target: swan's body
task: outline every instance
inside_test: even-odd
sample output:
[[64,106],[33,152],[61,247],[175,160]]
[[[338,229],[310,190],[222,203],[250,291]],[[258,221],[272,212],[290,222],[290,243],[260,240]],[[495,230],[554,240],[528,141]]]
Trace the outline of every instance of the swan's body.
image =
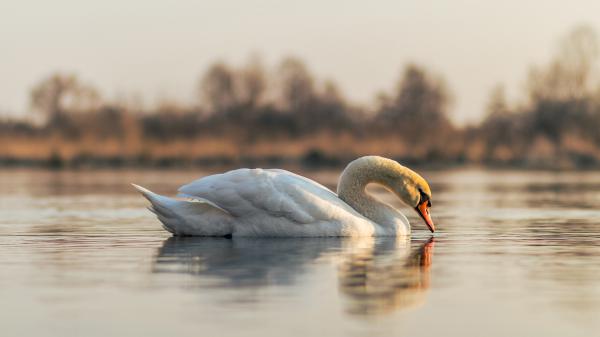
[[152,204],[150,210],[154,212],[167,230],[176,235],[209,236],[275,236],[284,237],[353,236],[404,236],[410,234],[410,226],[406,217],[392,207],[377,200],[364,191],[368,183],[379,183],[387,187],[404,201],[414,207],[420,200],[417,185],[422,194],[430,195],[429,188],[424,180],[414,172],[391,160],[379,157],[370,156],[360,158],[350,163],[341,176],[337,194],[317,182],[284,170],[276,169],[240,169],[205,177],[183,186],[179,190],[180,200],[161,196],[139,186],[134,185]]

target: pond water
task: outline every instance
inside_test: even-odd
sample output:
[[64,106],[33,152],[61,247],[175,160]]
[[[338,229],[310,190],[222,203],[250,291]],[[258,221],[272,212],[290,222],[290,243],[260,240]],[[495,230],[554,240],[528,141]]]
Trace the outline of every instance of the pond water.
[[[468,170],[422,172],[433,188],[433,215],[438,231],[432,237],[413,210],[403,208],[413,224],[413,239],[247,239],[171,238],[146,208],[147,202],[128,185],[131,181],[165,194],[173,194],[178,186],[205,174],[197,171],[68,171],[0,170],[0,322],[3,336],[305,336],[309,335],[328,336],[591,336],[600,331],[600,172],[533,172]],[[314,171],[304,173],[334,189],[338,173]],[[377,188],[372,192],[400,208],[395,198]]]

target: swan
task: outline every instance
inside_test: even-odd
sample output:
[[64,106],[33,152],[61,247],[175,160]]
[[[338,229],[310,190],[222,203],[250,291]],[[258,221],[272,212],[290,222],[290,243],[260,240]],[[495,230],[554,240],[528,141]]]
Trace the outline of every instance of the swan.
[[177,236],[304,237],[352,236],[409,236],[411,231],[409,221],[402,213],[366,192],[366,186],[371,183],[382,185],[397,196],[403,203],[415,209],[432,233],[435,229],[429,210],[431,206],[431,191],[427,182],[417,173],[393,160],[377,156],[365,156],[350,162],[340,175],[337,194],[315,181],[282,169],[240,169],[201,178],[179,188],[177,198],[171,198],[154,193],[143,187],[132,184],[151,204],[149,208],[161,222],[166,230]]

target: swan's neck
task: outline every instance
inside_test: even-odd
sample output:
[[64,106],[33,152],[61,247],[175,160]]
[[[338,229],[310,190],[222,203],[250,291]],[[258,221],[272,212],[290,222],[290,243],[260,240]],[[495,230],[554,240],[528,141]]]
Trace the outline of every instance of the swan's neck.
[[374,222],[382,226],[398,231],[402,231],[407,235],[410,231],[410,226],[405,216],[391,206],[380,201],[366,192],[366,188],[368,184],[373,183],[379,184],[396,194],[393,180],[402,179],[402,175],[398,176],[398,170],[392,170],[388,163],[382,162],[380,157],[364,157],[350,163],[342,173],[339,180],[337,192],[339,197],[357,211]]

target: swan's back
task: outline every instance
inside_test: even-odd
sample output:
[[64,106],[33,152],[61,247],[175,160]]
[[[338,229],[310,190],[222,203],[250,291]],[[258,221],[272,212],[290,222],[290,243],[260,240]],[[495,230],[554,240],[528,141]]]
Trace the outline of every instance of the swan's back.
[[335,193],[317,182],[284,170],[274,169],[240,169],[205,177],[183,186],[179,190],[181,197],[206,199],[222,208],[235,217],[239,219],[235,231],[242,235],[278,235],[287,236],[295,234],[297,236],[334,236],[353,235],[347,231],[373,231],[373,224],[340,199]]

